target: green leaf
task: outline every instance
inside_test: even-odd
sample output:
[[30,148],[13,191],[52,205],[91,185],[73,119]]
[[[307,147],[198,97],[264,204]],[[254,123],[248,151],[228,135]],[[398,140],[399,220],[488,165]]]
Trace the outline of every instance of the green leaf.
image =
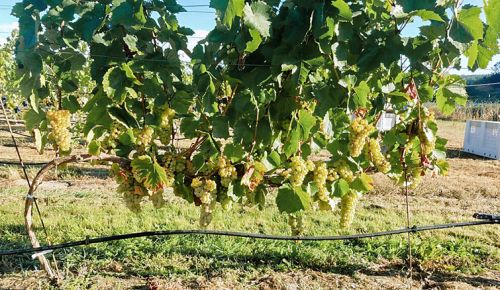
[[363,108],[367,107],[368,101],[368,97],[370,93],[370,87],[369,87],[367,82],[362,80],[358,86],[354,88],[355,94],[353,99],[356,106],[359,107],[363,107]]
[[449,115],[455,111],[457,105],[465,105],[467,101],[467,93],[464,87],[457,84],[453,84],[446,87],[441,87],[437,90],[436,95],[436,103],[438,107],[444,115]]
[[219,116],[212,119],[213,132],[213,136],[216,138],[228,138],[230,137],[229,130],[229,121],[227,117],[225,116]]
[[422,20],[426,21],[431,20],[441,22],[446,22],[442,19],[443,18],[433,11],[429,10],[416,10],[418,11],[414,11],[408,15],[413,16],[419,16]]
[[100,141],[96,140],[93,140],[89,143],[88,148],[88,153],[94,156],[98,156],[101,152],[101,145]]
[[167,181],[167,176],[165,171],[157,162],[147,155],[136,157],[136,158],[132,160],[131,165],[134,177],[138,182],[143,183],[146,188],[150,190],[157,190],[162,188]]
[[337,8],[339,11],[339,15],[343,18],[348,21],[351,21],[352,19],[353,14],[348,4],[343,0],[336,0],[331,2],[333,6]]
[[262,37],[266,38],[270,36],[270,29],[271,23],[269,19],[269,6],[265,3],[261,1],[252,3],[250,6],[247,2],[243,10],[244,14],[243,18],[246,26],[259,32]]
[[224,155],[228,158],[229,158],[231,162],[235,163],[241,161],[245,155],[245,151],[242,146],[237,144],[230,143],[225,146],[224,151]]
[[303,131],[303,139],[307,139],[309,136],[311,130],[314,126],[316,123],[316,119],[312,114],[312,113],[307,110],[303,109],[299,111],[298,116],[299,116],[298,121]]
[[139,122],[135,119],[133,115],[124,107],[109,107],[108,110],[110,117],[124,126],[128,128],[139,128],[140,126]]
[[266,151],[263,158],[260,162],[266,166],[266,171],[270,171],[280,166],[281,162],[281,158],[279,154],[275,151],[273,151],[270,153],[268,155]]
[[468,43],[474,40],[483,39],[483,23],[480,18],[481,10],[479,7],[469,6],[471,5],[465,5],[459,12],[457,18],[454,20],[450,30],[450,35],[455,41],[463,43]]
[[245,4],[245,0],[210,0],[210,7],[214,8],[221,13],[222,23],[226,26],[231,29],[235,18],[238,17],[242,17],[243,13],[243,9]]
[[279,188],[276,200],[276,203],[280,212],[293,213],[303,210],[307,210],[310,208],[311,200],[309,195],[299,187],[292,187],[289,185],[284,185]]
[[351,184],[351,188],[359,192],[367,192],[373,190],[373,178],[370,176],[364,173],[363,173],[355,179]]
[[259,31],[258,31],[254,29],[249,29],[250,37],[251,35],[252,40],[246,42],[245,52],[250,53],[252,53],[257,50],[261,43],[262,43],[262,39],[260,34]]
[[489,1],[484,1],[484,10],[486,17],[488,25],[495,31],[497,32],[497,39],[498,37],[498,33],[500,33],[500,1],[496,0],[487,0]]
[[38,113],[32,109],[31,109],[24,113],[23,118],[25,121],[25,125],[27,130],[29,131],[39,127],[42,121],[45,121],[46,119],[45,113],[41,110]]
[[285,144],[284,149],[286,157],[288,158],[294,154],[298,151],[301,139],[301,130],[299,127],[295,127],[290,134],[289,141]]
[[339,179],[339,180],[333,183],[332,184],[332,189],[333,195],[340,198],[344,196],[345,194],[349,193],[350,189],[349,183],[344,179]]

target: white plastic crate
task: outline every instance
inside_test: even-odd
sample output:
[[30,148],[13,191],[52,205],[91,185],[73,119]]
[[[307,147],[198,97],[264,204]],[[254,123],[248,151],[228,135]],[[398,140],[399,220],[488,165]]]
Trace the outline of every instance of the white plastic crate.
[[493,159],[500,159],[500,122],[473,120],[468,120],[466,125],[463,151]]
[[391,130],[399,121],[399,116],[393,113],[389,113],[383,112],[377,124],[377,129],[382,132]]

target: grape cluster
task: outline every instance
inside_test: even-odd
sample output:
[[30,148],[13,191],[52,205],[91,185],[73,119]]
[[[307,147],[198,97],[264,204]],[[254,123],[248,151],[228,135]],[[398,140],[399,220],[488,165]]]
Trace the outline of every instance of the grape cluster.
[[289,214],[288,217],[288,223],[291,229],[291,232],[293,236],[299,236],[304,234],[305,227],[303,222],[303,218],[302,215],[298,214]]
[[375,139],[370,139],[368,142],[367,151],[370,159],[377,168],[379,172],[386,173],[390,171],[391,170],[391,166],[390,162],[388,162],[384,156],[381,151],[381,148],[379,142]]
[[291,162],[290,164],[291,168],[287,169],[283,174],[283,175],[288,177],[287,178],[293,186],[302,186],[303,183],[306,176],[310,170],[309,169],[315,170],[314,169],[314,163],[310,162],[306,162],[299,156],[294,156],[291,158]]
[[336,169],[334,168],[330,168],[329,170],[328,168],[328,173],[327,180],[331,182],[335,181],[339,179],[339,175]]
[[[177,160],[175,156],[170,152],[166,152],[163,156],[162,158],[163,166],[165,170],[167,178],[166,181],[165,186],[168,187],[172,187],[174,183],[175,179],[175,172],[179,172],[183,170],[182,166],[185,164],[179,160]],[[181,170],[177,170],[178,168],[182,168]]]
[[354,174],[353,172],[347,163],[343,160],[342,160],[335,163],[336,172],[337,172],[339,176],[349,182],[352,182],[354,179]]
[[350,153],[353,157],[357,157],[361,155],[363,149],[366,142],[366,139],[369,135],[373,129],[373,126],[369,124],[366,120],[358,116],[352,123],[350,127],[349,148]]
[[420,129],[418,134],[421,144],[422,154],[424,155],[428,155],[432,153],[434,151],[435,147],[435,138],[430,137],[426,133],[424,128],[428,122],[433,122],[435,118],[433,113],[428,111],[424,111],[424,114],[422,122],[423,124]]
[[218,172],[221,178],[221,182],[222,186],[227,187],[228,187],[231,182],[232,181],[236,179],[237,179],[237,173],[236,169],[231,163],[229,159],[224,156],[219,156],[218,161]]
[[318,199],[321,201],[328,202],[329,198],[328,195],[328,191],[326,186],[326,182],[328,178],[329,172],[326,163],[322,162],[317,162],[313,173],[313,179],[318,189]]
[[70,134],[71,120],[70,121],[71,113],[67,110],[59,110],[55,111],[51,111],[47,112],[47,117],[50,123],[51,129],[51,137],[61,152],[69,152],[71,149],[71,132]]
[[122,127],[119,123],[115,122],[113,122],[109,133],[104,140],[103,144],[105,148],[111,149],[116,147],[118,144],[117,145],[117,140],[119,139]]
[[136,135],[137,139],[136,138],[136,143],[142,151],[146,150],[146,148],[150,146],[153,140],[154,130],[152,127],[145,127],[144,129],[136,131]]
[[148,191],[137,182],[134,177],[131,171],[119,167],[117,163],[112,165],[111,172],[118,184],[117,192],[123,194],[123,198],[127,207],[133,212],[138,213],[141,209],[141,203],[144,196],[148,195]]
[[163,145],[167,145],[170,143],[173,129],[173,120],[175,116],[175,111],[169,107],[167,107],[161,112],[160,119],[160,130],[158,130],[158,136]]
[[413,190],[417,188],[421,181],[423,172],[422,173],[422,169],[420,167],[416,167],[411,170],[410,175],[408,179],[409,183],[409,188]]
[[208,179],[203,179],[196,177],[191,181],[191,186],[194,190],[195,196],[199,198],[201,203],[200,210],[200,217],[199,221],[200,227],[205,228],[209,225],[212,219],[212,214],[216,204],[217,192],[216,193],[217,187],[215,181]]
[[361,195],[360,193],[353,191],[351,191],[343,196],[341,199],[341,212],[340,227],[343,228],[348,228],[351,224],[354,218],[356,207]]

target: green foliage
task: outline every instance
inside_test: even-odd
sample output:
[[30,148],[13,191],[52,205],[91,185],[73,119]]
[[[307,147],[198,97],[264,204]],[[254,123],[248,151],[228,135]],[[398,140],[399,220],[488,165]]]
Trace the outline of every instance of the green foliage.
[[[450,67],[457,66],[461,55],[468,55],[471,68],[484,67],[492,57],[489,49],[495,47],[498,39],[498,21],[494,10],[497,4],[489,2],[485,9],[487,23],[481,21],[481,8],[470,6],[459,7],[449,1],[397,1],[393,3],[378,1],[355,2],[343,1],[212,0],[209,5],[216,10],[216,27],[190,52],[186,43],[193,30],[179,25],[176,14],[185,10],[175,1],[114,0],[110,1],[56,1],[33,6],[29,0],[18,3],[12,13],[20,19],[20,37],[16,47],[16,60],[19,65],[18,79],[23,96],[30,99],[34,115],[26,118],[34,121],[54,106],[86,115],[85,124],[77,130],[92,144],[91,151],[111,152],[131,158],[137,184],[126,185],[128,201],[134,201],[133,187],[155,200],[154,190],[170,186],[174,179],[178,193],[200,205],[200,197],[189,192],[193,179],[210,186],[203,208],[208,219],[218,201],[228,207],[226,188],[238,189],[233,201],[262,206],[266,200],[266,186],[278,184],[281,189],[277,199],[278,209],[290,213],[307,210],[315,203],[320,203],[313,180],[314,165],[308,159],[317,152],[329,150],[333,160],[327,161],[329,176],[323,202],[334,204],[338,197],[349,192],[364,193],[371,189],[371,180],[365,173],[376,167],[366,150],[367,139],[380,140],[387,148],[376,158],[380,165],[386,159],[392,165],[388,175],[402,184],[408,177],[414,186],[426,172],[442,173],[444,155],[436,146],[436,130],[431,116],[421,104],[436,99],[439,108],[447,115],[467,99],[461,78],[442,73]],[[387,133],[373,130],[381,114],[389,109],[401,117],[401,122]],[[405,25],[417,17],[430,22],[418,36],[403,38],[400,34]],[[232,162],[237,176],[223,186],[217,162],[221,156]],[[176,141],[180,138],[189,138],[189,148],[178,148]],[[42,137],[49,130],[43,121],[38,127],[31,121]],[[171,157],[185,165],[181,171],[171,167]],[[290,171],[300,177],[286,177],[290,164],[301,169]],[[188,54],[192,61],[184,64],[180,58],[181,53]],[[77,93],[83,86],[88,95],[81,98]],[[353,119],[367,122],[356,129]],[[401,160],[409,167],[406,177]],[[290,180],[302,183],[292,187]]]

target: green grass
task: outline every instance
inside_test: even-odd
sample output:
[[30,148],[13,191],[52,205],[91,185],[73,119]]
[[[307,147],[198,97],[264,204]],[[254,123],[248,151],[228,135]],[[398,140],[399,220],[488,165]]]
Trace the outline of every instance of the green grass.
[[[72,280],[82,285],[96,273],[123,276],[145,276],[180,277],[184,279],[195,279],[200,276],[216,276],[227,271],[237,271],[241,280],[255,272],[278,271],[305,269],[348,274],[368,269],[371,265],[385,263],[401,265],[407,256],[406,235],[343,242],[304,242],[268,241],[226,237],[182,236],[142,238],[56,251],[55,255],[66,277],[77,277],[84,280]],[[96,192],[79,191],[75,192],[39,192],[40,201],[51,244],[99,236],[151,230],[182,229],[197,229],[198,209],[194,206],[177,199],[170,201],[166,207],[158,210],[147,204],[141,214],[135,215],[129,212],[115,192],[109,191]],[[500,255],[496,225],[482,227],[420,233],[413,235],[413,255],[417,264],[439,270],[470,273],[499,269]],[[378,231],[403,227],[405,223],[403,207],[399,209],[370,206],[370,198],[365,198],[352,228],[346,232],[338,229],[338,213],[315,212],[307,214],[307,235],[333,235],[350,233]],[[277,211],[270,195],[269,204],[263,211],[253,208],[249,209],[238,206],[227,213],[218,208],[211,229],[285,235],[290,233],[285,216]],[[7,188],[0,191],[0,250],[29,246],[23,225],[23,196],[25,192],[22,188]],[[0,273],[13,273],[35,269],[38,263],[26,256],[0,258]],[[451,221],[445,217],[418,211],[413,218],[415,224],[431,224]],[[37,226],[38,236],[44,245],[48,240]],[[394,202],[394,197],[389,197],[387,203]],[[120,265],[118,270],[108,265]],[[33,218],[38,225],[38,216]]]

